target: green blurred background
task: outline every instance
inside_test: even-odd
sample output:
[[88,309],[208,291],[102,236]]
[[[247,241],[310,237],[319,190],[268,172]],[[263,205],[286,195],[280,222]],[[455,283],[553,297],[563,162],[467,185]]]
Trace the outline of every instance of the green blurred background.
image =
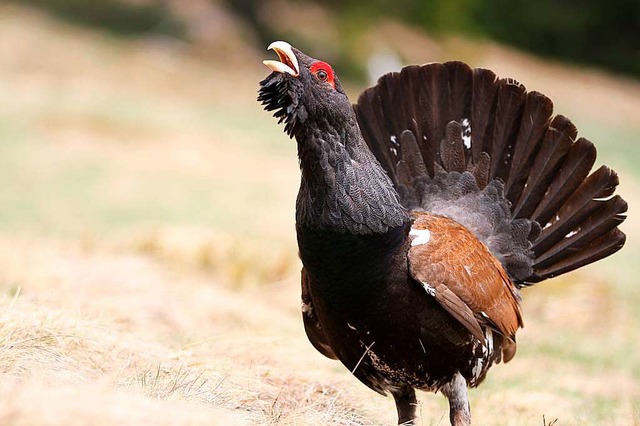
[[[604,1],[600,0],[549,0],[529,2],[466,0],[372,0],[365,3],[354,0],[330,0],[322,2],[307,0],[295,0],[287,3],[321,5],[332,12],[344,41],[349,41],[349,35],[361,31],[363,27],[375,25],[380,18],[392,18],[428,32],[434,36],[459,34],[470,37],[496,40],[541,55],[579,64],[594,65],[640,78],[640,2],[633,0]],[[118,34],[133,36],[153,33],[167,35],[185,40],[189,39],[188,23],[173,8],[180,8],[180,3],[167,0],[105,0],[98,2],[82,0],[22,0],[15,3],[30,4],[47,10],[71,21],[105,29]],[[263,43],[289,35],[285,29],[279,28],[277,20],[268,11],[276,2],[281,7],[284,2],[252,0],[211,1],[228,9],[237,15]],[[348,51],[342,51],[343,60],[350,63]],[[322,33],[318,30],[317,38],[322,39]]]

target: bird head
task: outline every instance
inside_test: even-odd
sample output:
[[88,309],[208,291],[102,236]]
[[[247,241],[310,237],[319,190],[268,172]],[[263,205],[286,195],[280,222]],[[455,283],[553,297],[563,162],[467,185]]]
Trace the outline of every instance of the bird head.
[[267,111],[275,111],[274,116],[279,119],[279,123],[285,122],[285,131],[291,138],[308,123],[326,119],[335,125],[351,114],[352,107],[332,67],[327,63],[310,57],[283,41],[276,41],[269,45],[268,50],[274,50],[278,56],[279,60],[266,60],[262,62],[273,72],[261,82],[258,99]]

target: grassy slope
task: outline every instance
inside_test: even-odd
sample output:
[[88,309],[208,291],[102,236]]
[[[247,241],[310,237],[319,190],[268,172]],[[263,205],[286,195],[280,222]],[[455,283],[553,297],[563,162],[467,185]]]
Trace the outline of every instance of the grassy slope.
[[[259,55],[244,49],[242,57],[200,59],[183,46],[146,41],[124,41],[62,25],[40,15],[20,9],[2,7],[0,11],[0,231],[0,374],[0,424],[389,424],[395,417],[393,405],[357,383],[339,364],[324,359],[307,343],[299,321],[299,302],[292,213],[298,179],[295,147],[254,101],[257,81],[264,75]],[[639,219],[632,217],[624,226],[630,237],[626,251],[609,260],[525,293],[525,329],[519,334],[520,353],[508,367],[496,367],[485,384],[470,394],[477,424],[534,425],[557,418],[560,424],[640,424],[640,345],[636,340],[640,321],[640,293],[633,279],[637,274]],[[582,132],[596,141],[608,163],[622,169],[622,194],[634,204],[638,178],[636,144],[639,85],[592,73],[571,74],[566,70],[490,46],[474,52],[474,63],[520,78],[526,85],[549,94],[561,111],[575,120]],[[426,395],[421,401],[422,424],[446,424],[446,408],[443,398]],[[385,26],[369,39],[385,36]],[[420,35],[409,39],[419,48]]]

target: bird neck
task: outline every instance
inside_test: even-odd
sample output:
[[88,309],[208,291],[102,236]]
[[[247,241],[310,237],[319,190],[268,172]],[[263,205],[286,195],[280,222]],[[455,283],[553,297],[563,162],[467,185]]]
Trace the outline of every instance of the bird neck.
[[336,120],[322,119],[307,123],[296,135],[302,178],[297,201],[296,218],[298,226],[335,232],[359,234],[384,233],[409,221],[408,213],[400,203],[398,195],[385,171],[367,147],[359,128],[354,114],[351,109],[348,115],[336,125]]

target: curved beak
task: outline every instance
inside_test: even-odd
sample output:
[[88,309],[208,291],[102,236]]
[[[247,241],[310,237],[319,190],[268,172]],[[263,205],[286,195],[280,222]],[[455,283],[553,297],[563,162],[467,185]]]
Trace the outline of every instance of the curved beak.
[[299,68],[298,61],[289,43],[282,41],[275,41],[268,46],[268,50],[274,50],[277,54],[280,61],[270,60],[264,60],[262,63],[274,72],[287,73],[295,77],[299,75]]

